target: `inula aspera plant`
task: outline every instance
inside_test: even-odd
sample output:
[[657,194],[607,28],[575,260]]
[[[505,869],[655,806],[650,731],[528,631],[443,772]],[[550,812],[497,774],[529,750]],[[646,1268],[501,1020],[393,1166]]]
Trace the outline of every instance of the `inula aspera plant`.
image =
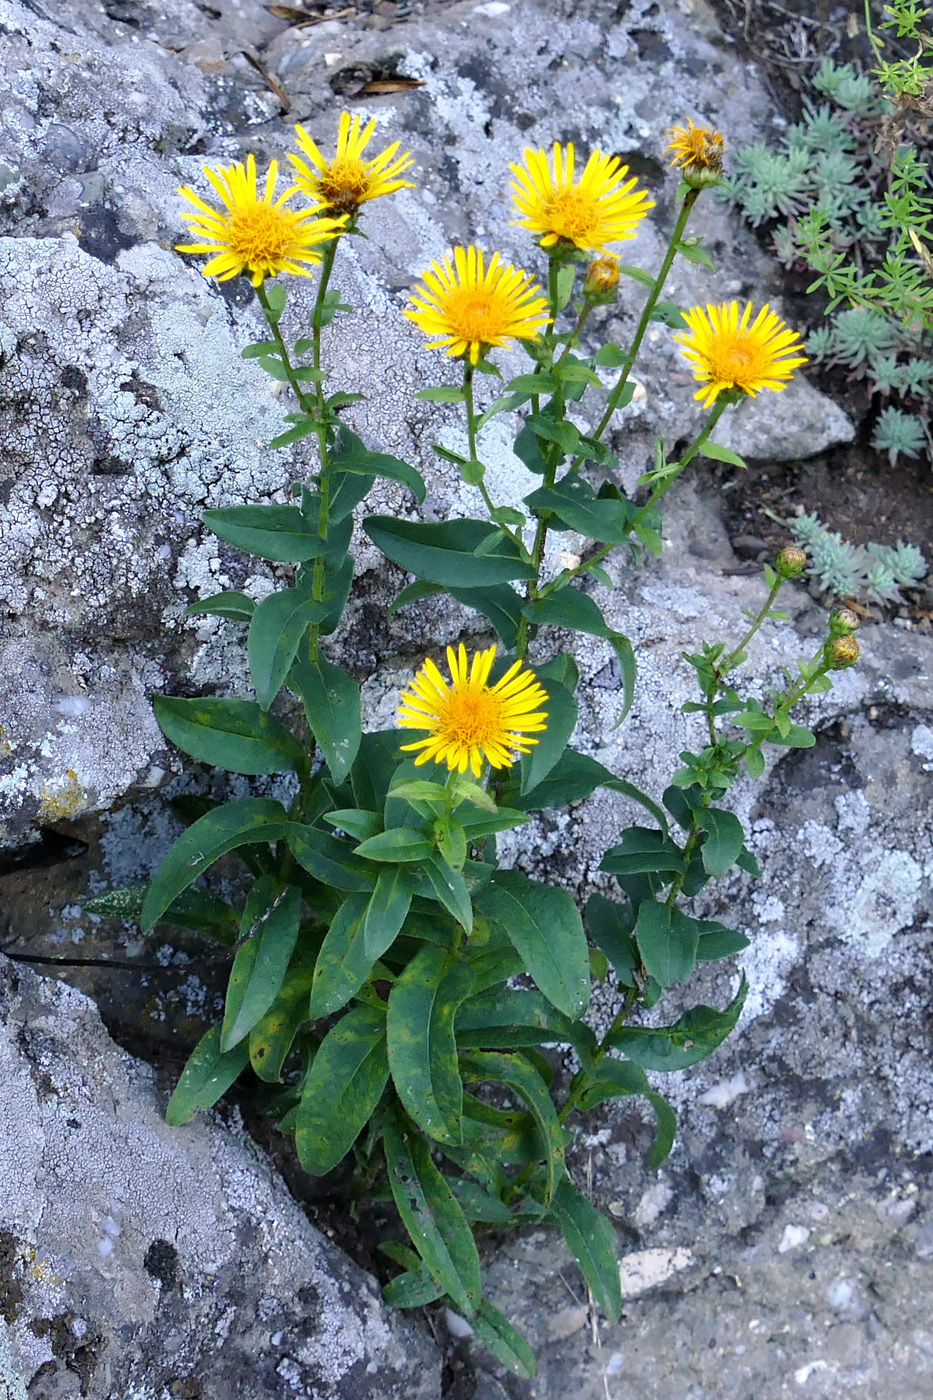
[[[772,617],[781,587],[805,568],[805,552],[790,545],[764,573],[763,605],[725,640],[708,641],[687,658],[696,673],[704,746],[678,756],[666,791],[648,794],[568,744],[578,716],[578,667],[557,636],[580,632],[605,639],[620,663],[619,723],[637,688],[637,656],[583,586],[613,549],[661,554],[661,499],[694,459],[739,460],[711,437],[718,419],[745,396],[781,391],[804,360],[799,339],[768,306],[708,305],[685,310],[678,337],[707,415],[700,431],[674,461],[660,444],[637,501],[620,490],[605,434],[632,394],[631,368],[653,319],[674,258],[709,262],[687,225],[698,198],[722,171],[723,136],[692,122],[671,132],[669,150],[681,174],[675,225],[656,276],[623,264],[611,246],[635,236],[652,202],[616,158],[595,150],[579,163],[572,145],[529,151],[513,167],[516,223],[528,231],[532,273],[476,246],[458,247],[425,269],[405,313],[436,349],[440,381],[419,396],[463,409],[467,454],[436,448],[483,496],[485,516],[432,523],[377,514],[362,519],[369,540],[412,577],[392,609],[442,592],[487,618],[492,640],[472,655],[462,644],[425,659],[399,698],[396,727],[371,731],[357,682],[326,655],[351,589],[353,516],[379,475],[403,484],[420,503],[426,488],[415,467],[362,441],[341,417],[356,391],[327,387],[326,326],[346,308],[329,285],[340,248],[402,183],[412,159],[396,147],[368,154],[374,126],[344,115],[333,161],[301,130],[295,185],[277,196],[274,165],[260,189],[253,161],[206,172],[214,202],[186,188],[194,239],[182,250],[209,255],[205,276],[252,280],[269,334],[243,352],[292,392],[291,426],[271,446],[316,438],[318,470],[292,488],[292,502],[206,510],[206,526],[242,551],[295,568],[291,582],[258,602],[226,591],[189,608],[243,623],[255,699],[156,697],[155,711],[167,739],[198,761],[243,775],[292,774],[294,800],[250,797],[202,806],[135,905],[144,931],[161,922],[210,932],[233,956],[223,1020],[196,1047],[167,1108],[173,1125],[212,1105],[250,1065],[307,1171],[324,1175],[345,1161],[352,1196],[394,1202],[398,1226],[382,1247],[395,1269],[384,1297],[401,1308],[443,1302],[517,1375],[535,1370],[528,1344],[484,1297],[477,1237],[487,1228],[550,1223],[562,1230],[596,1303],[614,1320],[622,1304],[612,1225],[571,1178],[565,1155],[575,1117],[616,1096],[642,1096],[657,1118],[651,1168],[671,1151],[676,1121],[647,1072],[681,1069],[710,1055],[737,1023],[745,996],[744,977],[725,1009],[696,1004],[670,1024],[643,1021],[670,985],[687,983],[697,963],[730,958],[747,945],[742,934],[690,912],[696,894],[735,867],[757,873],[740,820],[721,802],[742,770],[761,776],[769,749],[811,746],[814,736],[791,717],[796,701],[830,687],[829,673],[857,661],[853,614],[832,614],[827,635],[767,699],[743,698],[737,683],[749,640]],[[602,786],[626,795],[645,815],[610,842],[601,867],[615,882],[580,910],[568,890],[499,865],[496,835],[527,824],[535,813],[580,802]],[[487,488],[482,439],[485,425],[504,412],[519,416],[515,452],[529,474],[522,508],[497,504]],[[583,348],[592,310],[614,299],[621,275],[644,286],[644,303],[630,344]],[[291,276],[317,277],[310,332],[292,343],[282,331]],[[228,852],[240,858],[247,893],[238,909],[199,881]],[[592,982],[608,978],[618,989],[618,1015],[600,1038],[586,1021]],[[615,371],[603,414],[589,433],[570,420],[603,368]],[[486,402],[499,346],[525,349],[530,366]],[[548,574],[546,545],[553,530],[583,537],[580,561]],[[98,912],[126,911],[136,896],[127,890],[94,901]],[[575,1068],[566,1084],[542,1049],[560,1046]],[[605,478],[598,490],[587,479],[593,462]]]

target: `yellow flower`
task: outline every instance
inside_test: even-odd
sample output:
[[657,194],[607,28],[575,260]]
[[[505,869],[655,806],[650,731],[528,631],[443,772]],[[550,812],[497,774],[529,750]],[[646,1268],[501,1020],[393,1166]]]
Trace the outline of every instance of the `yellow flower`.
[[330,162],[325,160],[316,143],[300,124],[295,127],[299,146],[310,159],[311,166],[295,154],[288,157],[297,172],[296,184],[318,207],[322,206],[332,213],[354,215],[363,203],[413,185],[398,177],[415,163],[411,153],[397,154],[400,142],[396,142],[373,159],[365,160],[362,154],[376,130],[376,121],[372,118],[363,129],[360,117],[345,112],[340,116],[336,157]]
[[189,185],[179,191],[198,211],[182,215],[199,241],[175,247],[181,252],[214,254],[202,270],[204,275],[226,281],[249,269],[253,286],[259,287],[266,276],[284,272],[310,276],[309,269],[299,264],[321,262],[317,246],[337,236],[347,219],[321,218],[312,210],[294,210],[284,207],[294,190],[293,186],[276,198],[277,162],[271,162],[262,194],[258,192],[255,160],[251,153],[246,162],[212,169],[204,166],[204,173],[223,203],[223,210],[212,209]]
[[499,254],[495,252],[486,268],[483,252],[474,246],[453,249],[453,263],[449,254],[442,263],[435,261],[422,275],[424,285],[416,287],[405,313],[426,335],[437,338],[428,341],[429,348],[443,348],[452,357],[469,355],[470,363],[475,365],[488,347],[502,346],[510,339],[534,339],[549,317],[548,304],[530,275],[500,260]]
[[592,152],[578,181],[574,182],[574,146],[555,143],[553,149],[553,171],[544,150],[524,149],[525,166],[511,165],[516,181],[511,184],[516,209],[523,217],[515,222],[541,236],[540,245],[547,249],[563,238],[586,251],[601,252],[608,244],[634,238],[639,224],[653,204],[645,191],[636,191],[636,178],[624,182],[629,169],[616,156],[604,155],[598,148]]
[[748,302],[740,318],[738,304],[734,302],[695,308],[682,313],[690,331],[673,336],[684,348],[684,354],[692,362],[694,377],[704,386],[693,396],[709,408],[723,391],[738,389],[752,397],[765,387],[778,391],[785,387],[795,369],[807,362],[797,333],[789,329],[766,303],[751,324],[752,303]]
[[723,169],[723,160],[726,144],[723,134],[709,127],[697,127],[688,116],[687,127],[673,127],[666,133],[669,138],[666,150],[674,155],[671,167],[678,167],[684,180],[698,188],[719,182]]
[[432,760],[462,774],[470,767],[475,777],[481,777],[485,760],[495,768],[509,767],[515,760],[515,753],[527,753],[539,740],[531,735],[546,729],[547,714],[537,709],[549,699],[533,672],[524,669],[522,661],[516,661],[492,688],[487,683],[497,650],[496,645],[474,654],[468,673],[467,649],[461,644],[456,652],[448,646],[447,657],[452,683],[450,687],[433,661],[427,659],[411,684],[411,689],[402,694],[397,721],[400,727],[427,730],[429,736],[401,747],[404,752],[420,751],[415,764],[419,766]]

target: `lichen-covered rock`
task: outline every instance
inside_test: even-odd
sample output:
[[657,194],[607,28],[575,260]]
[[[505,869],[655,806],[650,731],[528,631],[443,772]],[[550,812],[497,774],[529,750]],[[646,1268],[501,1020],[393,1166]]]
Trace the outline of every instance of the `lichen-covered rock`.
[[439,1395],[439,1361],[426,1337],[380,1304],[377,1285],[310,1224],[244,1134],[207,1120],[176,1130],[165,1125],[151,1070],[116,1049],[87,998],[65,984],[47,981],[0,958],[0,1344],[0,1396],[18,1397],[18,1383],[46,1400],[165,1400],[174,1395],[210,1400],[266,1400],[294,1395],[345,1400],[432,1400]]
[[[457,447],[464,434],[455,412],[413,402],[413,391],[452,373],[401,315],[405,293],[422,268],[448,244],[476,239],[529,266],[535,262],[530,238],[510,224],[509,165],[526,145],[567,138],[621,153],[655,193],[657,207],[625,254],[635,264],[655,267],[670,218],[675,177],[664,173],[664,129],[688,110],[721,125],[734,145],[763,133],[774,114],[756,71],[737,61],[704,6],[637,1],[621,16],[608,1],[524,0],[510,6],[446,5],[404,25],[289,25],[256,0],[99,5],[75,0],[65,17],[41,18],[25,0],[0,0],[0,235],[0,266],[5,290],[0,335],[0,842],[25,841],[30,823],[109,806],[135,782],[148,782],[163,745],[146,703],[152,690],[243,686],[227,624],[181,616],[188,601],[233,585],[261,595],[275,578],[201,529],[200,509],[228,501],[275,499],[311,463],[309,444],[272,455],[263,446],[281,429],[287,399],[239,352],[261,324],[249,288],[209,284],[172,246],[182,234],[177,184],[200,181],[203,162],[284,155],[295,119],[330,140],[343,104],[376,115],[382,137],[403,140],[416,155],[416,186],[368,210],[368,238],[341,250],[337,282],[359,312],[336,329],[330,351],[333,386],[363,390],[370,400],[351,411],[354,424],[373,444],[417,461],[430,481],[426,511],[438,516],[470,512],[479,498],[430,453],[434,440]],[[699,423],[692,381],[666,327],[650,331],[639,387],[615,444],[629,486],[649,460],[655,431],[673,441]],[[681,303],[766,293],[773,270],[748,234],[712,195],[695,219],[721,271],[676,264],[668,293]],[[528,477],[510,451],[507,425],[496,421],[487,435],[488,485],[504,504],[525,494]],[[838,411],[809,389],[806,431],[798,424],[792,451],[803,456],[851,433]],[[423,85],[389,98],[359,99],[361,84],[374,71],[405,72]],[[618,308],[601,313],[604,331],[624,340],[644,289],[628,281]],[[376,660],[353,615],[340,646],[364,673]],[[413,503],[398,487],[381,487],[371,506],[408,513]],[[294,325],[305,319],[314,284],[294,279]],[[363,549],[361,568],[378,564],[374,550]],[[266,83],[244,49],[275,79]],[[759,430],[753,456],[768,450]]]

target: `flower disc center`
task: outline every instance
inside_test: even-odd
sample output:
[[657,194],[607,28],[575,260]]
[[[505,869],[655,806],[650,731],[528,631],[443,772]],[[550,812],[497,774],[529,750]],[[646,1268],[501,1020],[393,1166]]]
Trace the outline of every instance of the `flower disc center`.
[[501,739],[503,725],[502,702],[498,697],[485,689],[454,691],[447,700],[441,720],[441,726],[451,739],[467,746],[484,745],[495,739]]
[[263,261],[275,261],[286,255],[294,240],[294,231],[291,221],[278,209],[266,203],[256,202],[237,209],[229,217],[229,247],[249,265]]
[[588,192],[579,188],[570,188],[555,193],[546,205],[546,215],[551,228],[562,236],[572,240],[588,237],[598,221],[599,211],[596,202]]

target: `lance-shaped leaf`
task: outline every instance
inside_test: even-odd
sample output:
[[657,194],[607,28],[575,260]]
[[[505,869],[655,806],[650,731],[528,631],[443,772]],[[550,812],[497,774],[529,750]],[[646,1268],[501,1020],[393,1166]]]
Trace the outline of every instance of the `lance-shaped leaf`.
[[363,926],[363,937],[367,957],[374,962],[389,949],[402,928],[409,911],[412,899],[412,884],[408,873],[397,864],[381,870],[367,908]]
[[359,474],[371,477],[376,475],[402,483],[413,493],[419,504],[424,501],[426,488],[421,474],[408,464],[394,456],[369,450],[358,436],[342,423],[337,430],[330,459],[333,469],[340,472]]
[[260,602],[252,617],[247,638],[247,651],[252,682],[259,703],[266,711],[278,693],[294,661],[300,643],[309,625],[323,617],[326,610],[324,603],[313,599],[305,588],[286,588],[269,595]]
[[462,1090],[454,1033],[456,1011],[473,986],[471,967],[439,948],[427,945],[417,954],[392,987],[388,1011],[389,1062],[396,1090],[405,1109],[425,1133],[439,1142],[461,1142]]
[[722,876],[738,858],[744,848],[745,834],[741,821],[732,813],[722,809],[711,807],[697,810],[695,814],[697,823],[708,833],[702,847],[702,858],[704,867],[708,874],[714,877]]
[[301,865],[320,882],[337,889],[352,892],[370,892],[375,884],[377,869],[356,855],[347,843],[314,826],[289,823],[285,833],[291,849]]
[[534,790],[551,772],[565,751],[577,722],[578,706],[575,696],[562,685],[553,680],[544,678],[548,698],[544,708],[547,714],[547,728],[537,736],[538,740],[529,753],[523,755],[520,764],[521,792],[526,795]]
[[325,1175],[342,1160],[376,1109],[388,1079],[385,1015],[377,1008],[362,1004],[351,1010],[332,1028],[319,1047],[304,1082],[295,1127],[295,1136],[299,1159],[304,1169],[315,1175]]
[[586,480],[578,475],[567,477],[555,486],[540,488],[525,498],[525,503],[537,513],[549,510],[560,522],[555,528],[571,529],[600,543],[620,543],[626,539],[636,508],[624,499],[600,498]]
[[627,716],[633,702],[636,673],[633,648],[630,641],[625,635],[610,627],[593,598],[573,586],[567,586],[525,605],[524,614],[533,624],[549,624],[605,638],[613,648],[620,666],[623,694],[623,705],[618,724]]
[[575,1189],[566,1177],[559,1184],[551,1205],[551,1214],[560,1226],[568,1247],[579,1265],[590,1291],[609,1321],[616,1322],[621,1312],[622,1298],[619,1266],[615,1251],[614,1231],[610,1221],[597,1210],[590,1201]]
[[461,1057],[462,1074],[465,1082],[497,1082],[506,1084],[526,1105],[536,1124],[544,1147],[545,1182],[543,1208],[547,1209],[559,1182],[565,1173],[564,1160],[564,1137],[549,1091],[537,1071],[521,1053],[470,1052]]
[[[364,521],[364,527],[372,540],[390,560],[419,577],[450,587],[466,588],[481,587],[514,579],[534,578],[535,570],[521,555],[514,543],[494,526],[478,520],[460,519],[437,523],[406,522],[387,516],[373,516]],[[500,536],[490,551],[480,555],[476,553],[494,535]]]
[[320,748],[335,783],[340,784],[345,780],[358,753],[361,740],[361,706],[359,686],[343,669],[319,655],[315,660],[305,655],[294,662],[288,675],[288,684],[301,698],[311,732]]
[[654,1028],[624,1025],[612,1033],[608,1043],[621,1051],[633,1061],[649,1070],[672,1071],[686,1068],[708,1057],[722,1042],[738,1022],[747,993],[747,982],[743,976],[738,992],[728,1007],[723,1010],[704,1005],[692,1007],[672,1025]]
[[369,901],[367,895],[351,894],[344,900],[331,923],[317,958],[310,1002],[311,1017],[315,1020],[339,1010],[354,996],[368,976],[372,964],[366,953],[363,932],[363,923]]
[[212,766],[247,775],[281,773],[295,770],[305,758],[302,747],[287,728],[252,701],[208,698],[191,700],[161,695],[153,698],[153,706],[157,721],[166,737],[186,754]]
[[244,505],[204,510],[202,518],[205,525],[223,539],[250,554],[273,561],[300,563],[324,553],[327,546],[296,505]]
[[223,855],[240,846],[276,841],[284,835],[289,825],[285,810],[279,802],[266,798],[248,798],[225,804],[209,811],[185,830],[172,846],[149,886],[140,916],[141,927],[145,932],[155,923],[181,892]]
[[173,1128],[192,1121],[197,1112],[213,1106],[236,1079],[248,1062],[248,1046],[244,1041],[225,1055],[220,1049],[220,1027],[215,1025],[203,1036],[189,1058],[166,1109],[166,1122]]
[[451,1298],[453,1305],[471,1319],[481,1298],[481,1275],[479,1258],[471,1229],[448,1183],[434,1164],[428,1145],[413,1128],[403,1129],[395,1115],[389,1114],[383,1131],[389,1180],[396,1206],[414,1245],[435,1282]]
[[[231,972],[221,1036],[221,1048],[225,1052],[237,1045],[257,1024],[273,1003],[282,986],[298,936],[301,908],[301,893],[294,885],[277,892],[275,877],[263,877],[253,889],[270,881],[263,903],[269,902],[257,920],[259,926],[238,950]],[[243,933],[250,934],[249,923]]]
[[648,898],[639,907],[635,931],[635,936],[645,969],[663,988],[674,982],[685,982],[695,966],[698,936],[697,922],[677,908]]
[[310,1019],[309,1000],[313,977],[313,961],[300,953],[293,958],[281,987],[274,1001],[249,1034],[249,1052],[252,1068],[259,1078],[268,1083],[279,1083],[286,1058],[302,1025]]
[[480,1301],[476,1314],[470,1321],[474,1333],[492,1355],[514,1375],[522,1379],[530,1380],[535,1376],[536,1364],[534,1353],[525,1339],[500,1311],[485,1298]]
[[571,1018],[578,1018],[586,1008],[590,992],[587,942],[579,912],[569,892],[558,887],[535,883],[517,871],[499,871],[476,900],[477,910],[497,923],[513,944],[538,987],[555,1007]]

